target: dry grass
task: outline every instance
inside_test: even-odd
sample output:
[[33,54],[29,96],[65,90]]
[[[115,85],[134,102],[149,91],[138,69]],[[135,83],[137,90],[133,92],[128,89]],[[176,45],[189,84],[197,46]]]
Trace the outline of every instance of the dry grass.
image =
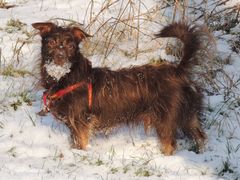
[[0,0],[0,10],[2,8],[3,9],[7,9],[15,7],[17,5],[12,5],[8,4],[5,0]]
[[[86,44],[84,48],[84,52],[88,55],[93,54],[102,54],[104,59],[108,58],[108,56],[114,52],[118,51],[123,52],[123,55],[130,55],[126,50],[120,48],[119,44],[128,42],[130,39],[133,43],[133,46],[131,50],[131,58],[137,59],[139,54],[148,51],[140,47],[140,39],[147,39],[148,42],[152,41],[153,37],[153,32],[151,32],[146,28],[148,24],[155,23],[160,23],[162,15],[161,9],[163,5],[163,3],[158,6],[151,9],[147,9],[147,7],[142,0],[122,1],[118,0],[114,1],[106,0],[102,5],[101,9],[97,13],[93,13],[94,1],[90,1],[88,8],[85,14],[85,21],[89,23],[86,28],[87,31],[94,36],[90,43]],[[109,12],[115,12],[110,18],[105,18],[105,14]]]

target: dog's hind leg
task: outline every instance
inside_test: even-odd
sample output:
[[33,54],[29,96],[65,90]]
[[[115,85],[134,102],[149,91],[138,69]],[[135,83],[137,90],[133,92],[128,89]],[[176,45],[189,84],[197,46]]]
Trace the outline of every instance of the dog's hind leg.
[[152,120],[150,116],[145,116],[143,120],[144,130],[145,134],[148,135],[150,134],[150,132],[152,124]]
[[172,155],[174,152],[176,148],[176,144],[175,133],[172,129],[167,129],[163,127],[157,127],[156,132],[157,130],[157,134],[161,144],[161,149],[160,149],[163,154],[166,155]]
[[184,133],[191,137],[195,142],[196,144],[196,153],[198,153],[202,151],[204,147],[205,141],[207,137],[203,130],[202,129],[200,124],[199,119],[197,114],[194,114],[190,121],[186,126],[185,124],[184,130],[183,128]]
[[161,152],[165,155],[172,155],[176,149],[176,123],[170,118],[174,118],[170,116],[171,117],[169,117],[163,121],[155,123],[155,126],[158,138],[161,144]]

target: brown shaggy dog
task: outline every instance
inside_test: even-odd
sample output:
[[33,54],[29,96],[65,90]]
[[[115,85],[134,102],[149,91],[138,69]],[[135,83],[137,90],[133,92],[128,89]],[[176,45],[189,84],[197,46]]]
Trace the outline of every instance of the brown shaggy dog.
[[42,85],[48,90],[44,97],[49,100],[48,107],[51,113],[58,119],[62,121],[69,127],[73,141],[73,146],[80,149],[86,149],[91,134],[98,131],[106,131],[111,128],[116,127],[122,124],[128,125],[132,124],[135,125],[143,122],[146,131],[150,127],[155,129],[160,143],[162,153],[166,155],[172,155],[176,148],[176,134],[178,129],[193,138],[196,143],[198,151],[202,149],[204,145],[205,135],[201,127],[200,120],[200,114],[202,110],[202,95],[198,87],[192,82],[190,73],[197,50],[201,48],[201,37],[202,33],[199,28],[193,26],[189,26],[185,23],[174,23],[164,27],[156,37],[175,37],[180,39],[184,43],[183,56],[179,65],[167,64],[157,65],[146,65],[130,68],[126,68],[115,71],[105,68],[92,68],[90,61],[82,56],[79,50],[79,43],[88,36],[87,34],[77,27],[61,27],[49,22],[34,23],[33,27],[39,30],[42,38],[42,60],[41,65]]

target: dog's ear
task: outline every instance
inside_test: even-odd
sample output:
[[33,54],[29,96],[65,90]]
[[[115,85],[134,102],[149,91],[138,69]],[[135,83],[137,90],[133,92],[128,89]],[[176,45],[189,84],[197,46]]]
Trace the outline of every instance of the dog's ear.
[[82,30],[78,27],[73,27],[72,26],[71,31],[74,36],[78,41],[79,42],[80,42],[86,38],[89,37],[93,37]]
[[36,29],[40,31],[40,35],[42,36],[52,31],[56,26],[54,23],[48,22],[39,22],[37,23],[33,23],[32,26]]

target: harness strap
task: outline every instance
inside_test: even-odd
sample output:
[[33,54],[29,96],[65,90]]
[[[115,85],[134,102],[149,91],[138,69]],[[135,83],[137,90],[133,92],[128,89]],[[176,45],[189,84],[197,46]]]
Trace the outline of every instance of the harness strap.
[[[43,98],[43,103],[45,107],[45,111],[49,112],[49,105],[51,101],[56,100],[73,91],[76,89],[85,85],[87,85],[88,91],[88,107],[91,112],[92,108],[92,91],[93,93],[92,87],[92,83],[88,83],[84,81],[82,81],[67,87],[58,91],[52,95],[48,95],[50,94],[46,92],[43,94],[42,100]],[[50,102],[47,101],[50,100]]]
[[88,106],[90,111],[92,111],[93,95],[92,97],[93,92],[92,83],[88,83]]

